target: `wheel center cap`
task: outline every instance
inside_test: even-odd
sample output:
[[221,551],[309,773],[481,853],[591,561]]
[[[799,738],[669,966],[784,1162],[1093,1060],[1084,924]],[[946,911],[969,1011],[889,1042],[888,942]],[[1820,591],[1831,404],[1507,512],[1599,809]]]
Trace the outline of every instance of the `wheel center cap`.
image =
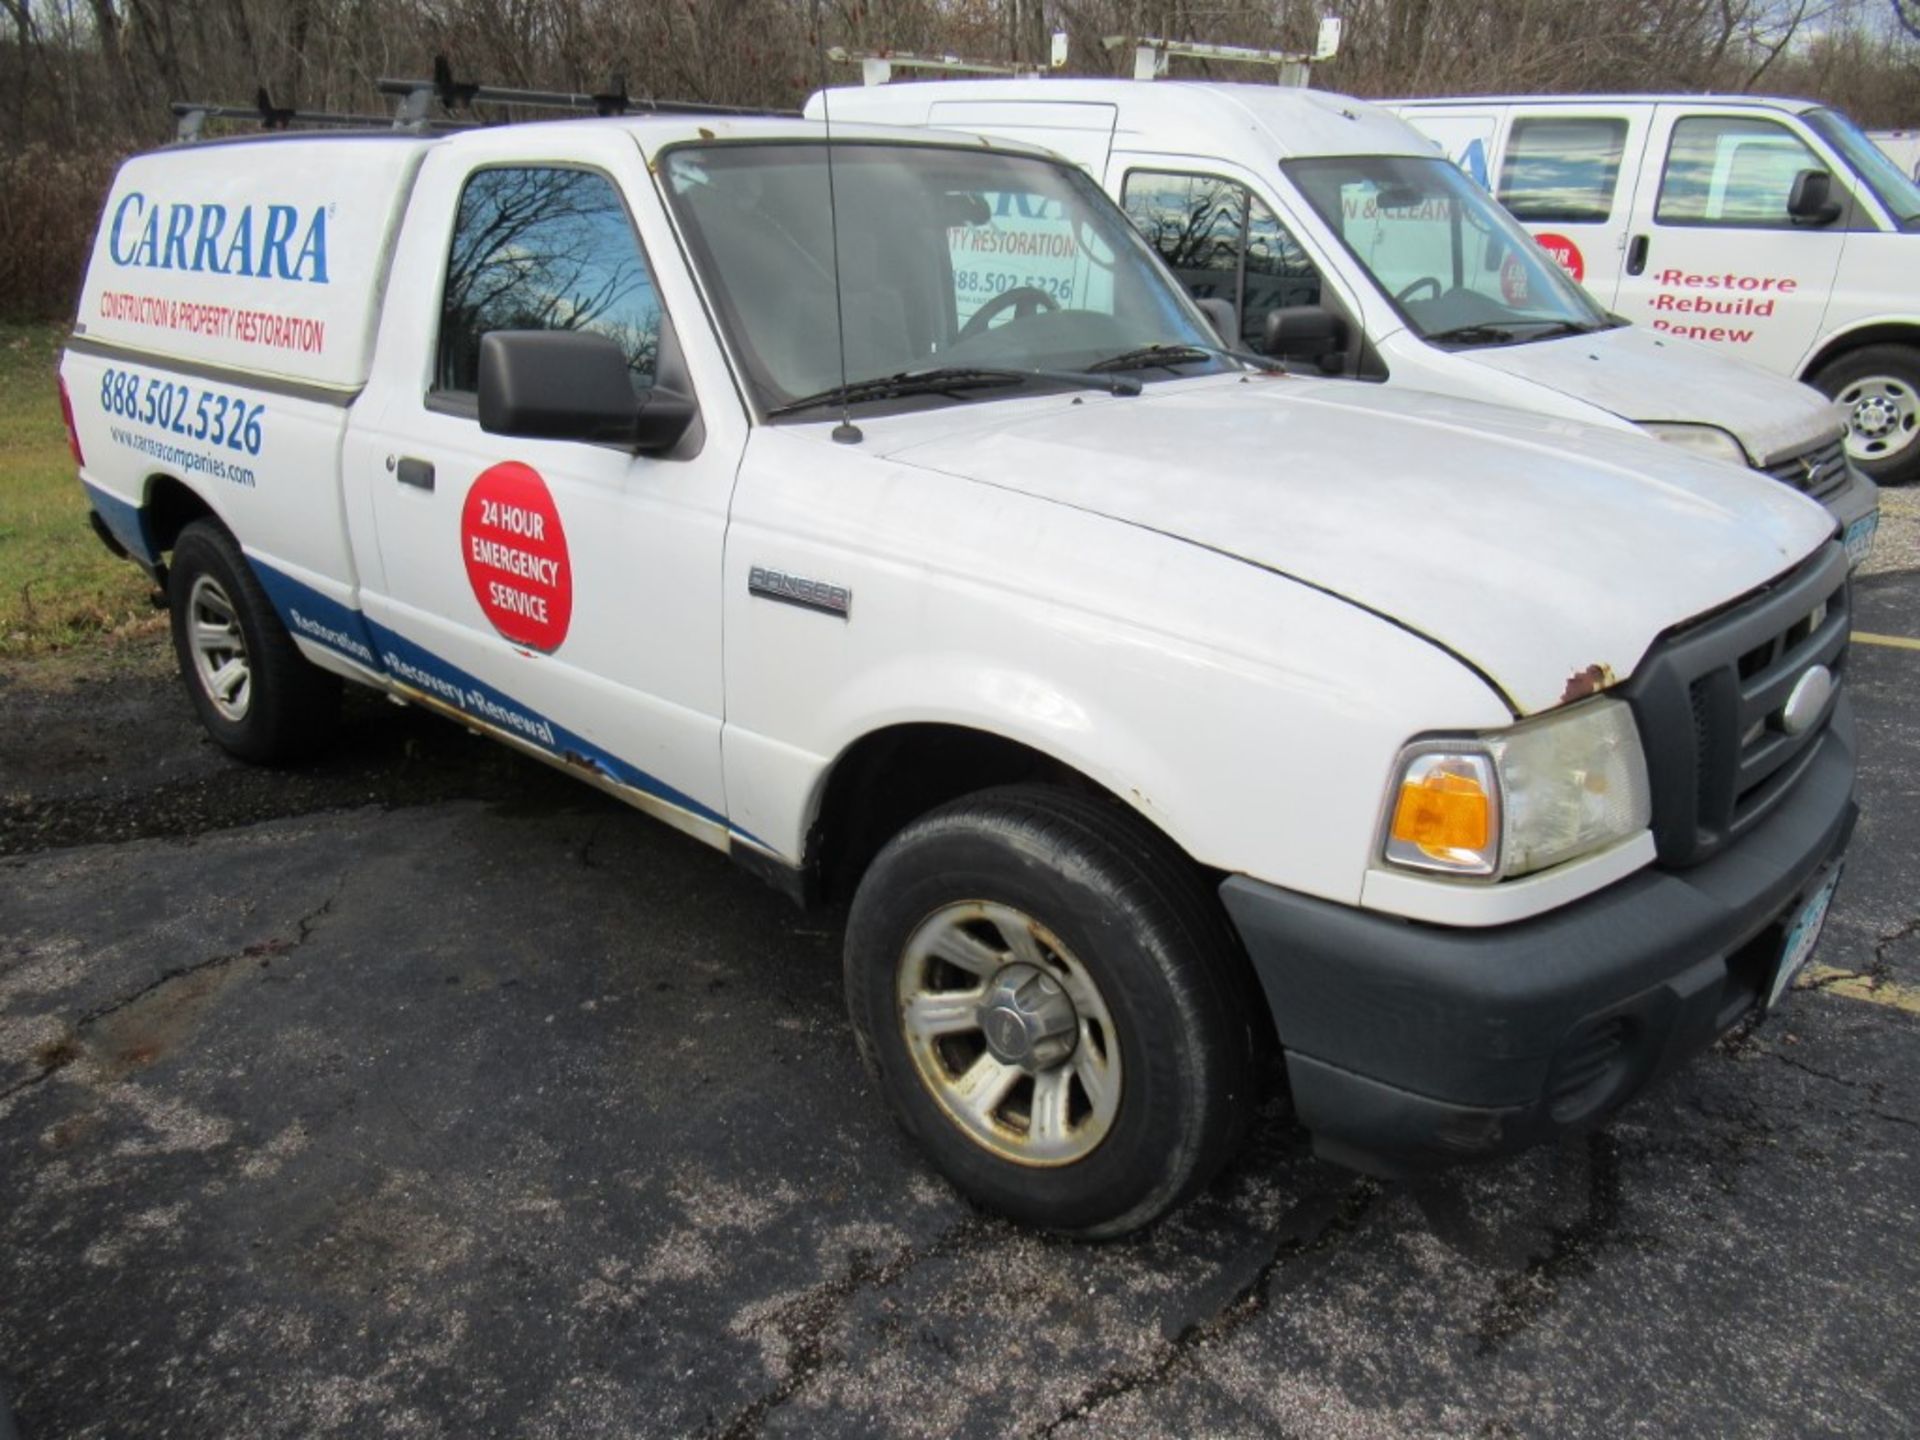
[[1078,1040],[1078,1012],[1056,979],[1036,967],[1018,962],[999,971],[978,1011],[978,1022],[989,1052],[1002,1063],[1024,1069],[1032,1073],[1057,1065],[1072,1053]]
[[1853,422],[1856,431],[1865,435],[1876,438],[1889,432],[1897,422],[1897,414],[1893,406],[1883,397],[1873,397],[1862,401],[1855,408]]

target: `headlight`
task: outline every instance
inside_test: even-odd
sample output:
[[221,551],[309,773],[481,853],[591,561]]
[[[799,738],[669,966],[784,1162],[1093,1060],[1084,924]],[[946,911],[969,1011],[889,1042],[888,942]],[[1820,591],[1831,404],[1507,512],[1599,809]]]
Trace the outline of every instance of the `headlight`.
[[1624,702],[1603,697],[1510,728],[1469,738],[1418,741],[1402,751],[1388,803],[1383,856],[1392,865],[1438,873],[1485,878],[1508,878],[1538,871],[1602,848],[1641,831],[1651,822],[1651,799],[1642,747],[1630,709]]
[[1701,424],[1658,422],[1637,422],[1642,430],[1659,439],[1700,455],[1721,460],[1747,468],[1750,462],[1745,450],[1732,434],[1717,427]]

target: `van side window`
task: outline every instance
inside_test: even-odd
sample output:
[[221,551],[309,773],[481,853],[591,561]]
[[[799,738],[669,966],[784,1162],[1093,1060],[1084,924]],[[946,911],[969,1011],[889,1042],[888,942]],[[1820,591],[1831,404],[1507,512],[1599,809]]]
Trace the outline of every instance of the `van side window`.
[[1498,197],[1516,219],[1535,222],[1601,223],[1609,219],[1629,127],[1624,119],[1592,118],[1516,118],[1502,168]]
[[1698,116],[1681,119],[1674,125],[1656,210],[1656,220],[1667,225],[1714,225],[1734,227],[1791,227],[1787,204],[1795,176],[1802,170],[1829,168],[1787,128],[1768,119],[1730,116]]
[[1125,179],[1122,204],[1131,221],[1195,298],[1220,298],[1236,305],[1244,345],[1264,349],[1266,312],[1277,307],[1320,303],[1322,279],[1301,245],[1267,205],[1238,182],[1201,174],[1131,171]]
[[443,293],[434,387],[438,392],[471,393],[477,390],[480,338],[493,330],[582,330],[609,337],[625,351],[636,392],[651,387],[657,362],[661,310],[650,272],[621,198],[608,178],[590,171],[558,166],[484,168],[467,181],[458,207]]

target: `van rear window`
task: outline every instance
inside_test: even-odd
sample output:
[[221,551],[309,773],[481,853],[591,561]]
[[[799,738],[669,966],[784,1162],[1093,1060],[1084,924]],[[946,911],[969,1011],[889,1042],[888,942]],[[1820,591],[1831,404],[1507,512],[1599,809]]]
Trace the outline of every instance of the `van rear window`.
[[1514,124],[1500,178],[1498,198],[1519,219],[1532,222],[1600,223],[1609,219],[1626,142],[1627,124],[1622,118],[1519,118]]

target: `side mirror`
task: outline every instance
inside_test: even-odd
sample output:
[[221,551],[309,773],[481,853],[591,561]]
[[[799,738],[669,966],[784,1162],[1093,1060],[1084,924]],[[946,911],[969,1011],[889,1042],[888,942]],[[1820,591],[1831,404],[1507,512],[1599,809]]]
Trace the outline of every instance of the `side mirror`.
[[1343,349],[1347,342],[1345,321],[1319,304],[1275,308],[1266,314],[1265,352],[1275,359],[1292,359],[1321,363],[1329,353]]
[[477,405],[483,431],[517,437],[622,444],[642,453],[660,453],[672,448],[698,416],[692,399],[659,385],[644,394],[635,395],[625,354],[613,341],[601,335],[574,331],[493,331],[481,337]]
[[1787,212],[1795,224],[1818,227],[1833,223],[1842,214],[1842,206],[1832,199],[1832,177],[1826,170],[1806,169],[1795,174],[1787,204]]
[[1238,316],[1234,305],[1229,301],[1215,297],[1195,298],[1195,304],[1207,318],[1224,345],[1231,348],[1239,345]]

